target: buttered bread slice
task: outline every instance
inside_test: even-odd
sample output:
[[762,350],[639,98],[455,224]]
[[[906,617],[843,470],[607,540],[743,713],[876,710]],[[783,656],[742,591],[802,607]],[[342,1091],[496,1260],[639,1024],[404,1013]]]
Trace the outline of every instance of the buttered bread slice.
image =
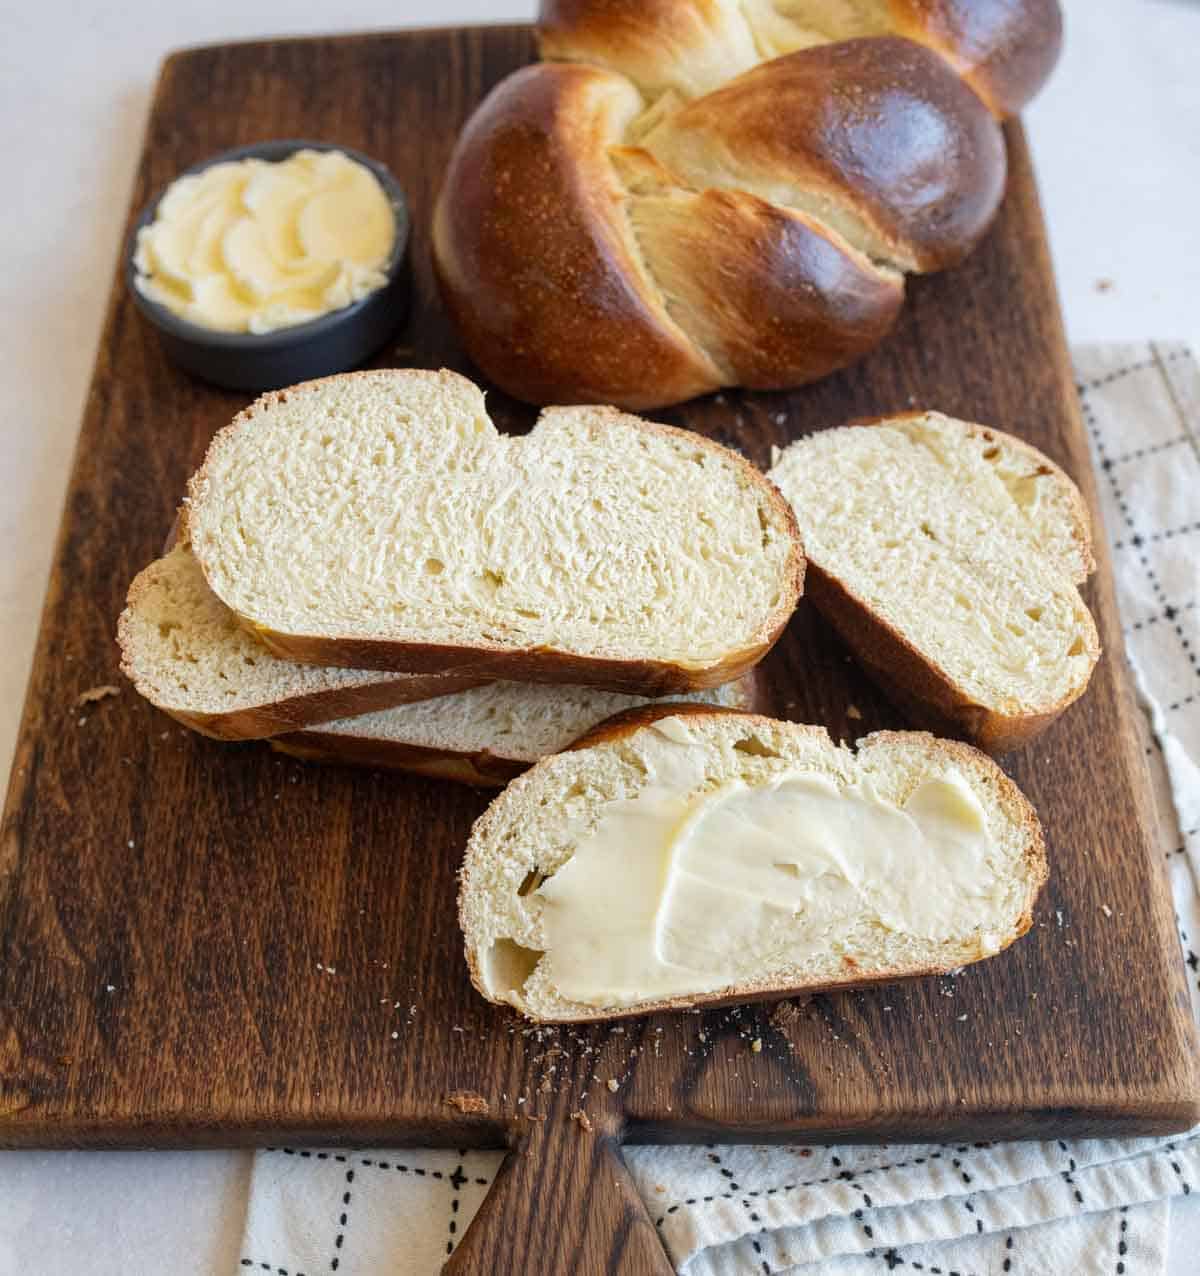
[[1075,484],[1042,453],[1008,434],[934,413],[916,413],[817,433],[788,446],[769,473],[794,507],[807,548],[809,596],[885,691],[922,725],[967,737],[991,752],[1003,752],[1026,741],[1045,727],[1084,691],[1100,652],[1096,627],[1076,587],[1094,567],[1087,510]]
[[664,695],[731,681],[757,662],[777,639],[803,586],[803,555],[790,508],[771,483],[736,453],[694,434],[597,407],[550,408],[527,437],[502,436],[488,418],[479,387],[455,373],[402,370],[352,374],[304,384],[260,399],[217,436],[189,489],[187,519],[192,546],[210,587],[276,654],[307,663],[591,685],[634,694]]
[[[644,698],[579,686],[545,685],[500,681],[432,700],[347,718],[279,736],[271,741],[272,748],[305,760],[339,762],[407,771],[479,785],[501,786],[545,756],[562,751],[601,722],[629,709],[657,702]],[[755,707],[755,676],[752,672],[736,682],[670,699],[748,710]]]
[[472,830],[461,875],[459,910],[471,978],[482,995],[541,1022],[602,1019],[662,1009],[758,999],[951,970],[999,952],[1030,928],[1033,903],[1046,875],[1044,843],[1036,812],[991,759],[969,746],[919,733],[877,733],[850,748],[833,744],[824,730],[741,713],[687,706],[635,710],[602,726],[574,750],[547,758],[514,782],[494,801]]

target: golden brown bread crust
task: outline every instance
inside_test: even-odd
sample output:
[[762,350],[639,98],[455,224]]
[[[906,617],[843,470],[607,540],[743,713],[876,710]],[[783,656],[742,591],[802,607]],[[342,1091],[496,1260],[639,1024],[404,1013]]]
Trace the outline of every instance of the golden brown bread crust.
[[[742,191],[668,189],[636,197],[622,187],[611,159],[649,160],[638,147],[619,147],[621,102],[631,90],[623,77],[596,68],[546,63],[517,73],[492,93],[463,131],[434,214],[434,256],[442,290],[468,352],[490,378],[517,397],[537,402],[607,401],[629,408],[658,406],[731,384],[770,388],[806,383],[868,351],[890,329],[903,300],[903,281],[896,273],[877,267],[813,219]],[[681,111],[676,129],[759,160],[762,183],[789,166],[864,208],[906,259],[928,266],[949,264],[971,248],[993,214],[1004,182],[1004,154],[995,126],[973,95],[932,55],[907,41],[858,41],[778,59]],[[876,97],[886,93],[896,114],[900,85],[913,89],[907,102],[915,127],[939,123],[937,157],[896,146],[894,131],[882,130]],[[829,78],[860,74],[866,94],[840,97],[845,109],[812,113],[807,99],[827,93]],[[779,128],[781,93],[798,104],[788,119],[814,123]],[[885,188],[922,193],[921,199],[874,199]],[[659,166],[663,183],[677,180]]]
[[715,161],[751,190],[769,191],[792,183],[853,213],[870,227],[892,261],[908,270],[935,271],[956,264],[972,250],[995,216],[1006,181],[1006,155],[1001,131],[979,98],[931,51],[904,38],[878,37],[821,45],[766,61],[715,91],[685,104],[647,137],[646,145],[670,168],[677,166],[684,176],[697,181]]
[[[845,365],[874,346],[892,326],[903,300],[903,278],[873,265],[810,218],[739,191],[666,192],[648,200],[645,220],[619,181],[607,148],[635,164],[653,163],[640,149],[618,147],[631,91],[623,77],[596,68],[547,64],[517,72],[491,94],[468,123],[451,161],[433,219],[434,261],[442,291],[468,353],[490,379],[516,397],[534,402],[604,402],[635,409],[679,401],[733,383],[769,388],[801,384]],[[777,103],[758,98],[776,120]]]
[[436,675],[375,682],[358,686],[323,690],[277,702],[221,713],[191,713],[159,703],[138,684],[124,661],[121,671],[135,682],[136,689],[152,704],[188,728],[211,738],[226,741],[256,740],[296,731],[310,726],[451,694],[480,685],[485,679]]
[[876,345],[892,327],[904,300],[903,275],[873,265],[804,214],[776,206],[745,191],[709,189],[696,194],[679,192],[637,200],[631,211],[638,237],[684,326],[710,354],[722,373],[721,381],[758,389],[786,388],[810,382],[852,362]]
[[632,707],[616,713],[590,729],[570,745],[566,752],[575,752],[601,744],[627,738],[639,729],[649,726],[660,720],[671,717],[726,716],[761,717],[754,709],[700,704],[693,702],[667,701]]
[[[759,491],[789,536],[791,548],[781,581],[780,604],[743,648],[705,666],[664,661],[619,659],[580,655],[548,647],[516,647],[482,639],[471,646],[406,642],[349,635],[329,637],[280,633],[240,617],[243,624],[272,654],[303,664],[422,674],[456,675],[465,687],[496,679],[557,684],[573,684],[654,697],[709,689],[740,678],[760,662],[782,634],[804,589],[805,559],[794,510],[775,484],[741,455],[695,433],[656,422],[640,421],[640,428],[649,433],[684,439],[690,449],[711,450],[740,471],[751,487]],[[201,501],[209,483],[208,463],[227,444],[231,433],[251,421],[256,407],[319,387],[320,380],[265,394],[214,437],[203,464],[188,482],[188,503]],[[204,544],[193,544],[193,551],[207,579]],[[341,376],[377,376],[372,371]]]
[[645,278],[624,226],[623,193],[605,151],[619,141],[629,111],[638,109],[637,95],[625,79],[597,68],[542,64],[518,71],[493,89],[464,128],[450,162],[433,217],[433,257],[442,292],[468,353],[493,381],[518,398],[537,403],[611,403],[632,409],[694,397],[721,383],[715,366],[678,330]]
[[[914,723],[941,734],[961,735],[994,757],[1019,748],[1043,731],[1086,690],[1087,679],[1073,692],[1039,713],[1004,714],[973,702],[937,665],[833,576],[823,570],[816,562],[808,563],[808,594],[813,604],[834,627],[863,668],[884,692]],[[1098,645],[1091,654],[1093,667],[1100,654]]]
[[999,118],[1016,115],[1046,82],[1060,55],[1063,35],[1062,14],[1057,0],[888,0],[896,32],[927,45],[945,58]]
[[356,637],[305,637],[252,627],[252,632],[272,653],[303,664],[414,673],[452,674],[469,679],[468,685],[497,680],[589,686],[604,690],[655,697],[705,690],[738,679],[761,661],[781,634],[792,611],[786,617],[779,613],[760,641],[710,665],[690,667],[664,661],[612,659],[577,655],[547,647],[507,648],[483,640],[476,646],[407,643]]
[[707,91],[717,75],[726,80],[752,65],[756,56],[752,39],[738,15],[730,15],[718,0],[541,0],[537,25],[538,44],[541,58],[570,60],[618,69],[630,76],[649,96],[681,87],[680,81],[689,63],[696,63],[706,71],[691,77],[694,90]]
[[[855,750],[869,744],[896,742],[921,744],[927,751],[949,759],[965,772],[985,772],[994,781],[996,800],[1028,836],[1024,858],[1029,891],[1026,909],[998,948],[973,960],[988,958],[1010,946],[1031,929],[1035,902],[1049,874],[1044,836],[1036,811],[1017,785],[980,751],[959,741],[939,739],[925,732],[883,732],[874,733],[855,742]],[[818,984],[787,988],[772,987],[761,981],[751,981],[732,991],[651,1001],[620,1009],[545,1019],[529,1014],[532,1022],[585,1022],[622,1019],[665,1011],[688,1010],[783,1000],[791,997],[871,986],[896,980],[945,974],[961,966],[961,962],[905,971],[877,971],[868,976],[861,975],[853,960],[847,962],[844,977]],[[688,704],[646,706],[619,714],[595,728],[580,740],[575,748],[626,739],[660,718],[675,716],[735,716],[829,739],[826,728],[783,722],[742,711]],[[472,984],[484,998],[490,1001],[475,954],[468,943],[465,953]],[[468,928],[462,905],[470,885],[464,872],[459,896],[459,922],[465,936]],[[479,825],[490,819],[491,808],[480,817]]]
[[[488,750],[464,751],[416,745],[381,737],[366,737],[322,731],[320,726],[271,739],[271,748],[304,760],[404,771],[486,787],[502,787],[535,763]],[[687,714],[694,711],[757,712],[763,699],[761,680],[753,670],[738,681],[741,708],[696,704],[692,702],[672,702],[666,712]],[[634,708],[612,716],[594,730],[624,721],[627,716],[653,710],[648,722],[665,715],[660,704]],[[569,747],[578,748],[593,741],[590,731]]]
[[[809,47],[761,63],[742,17],[716,0],[596,0],[545,6],[541,41],[546,54],[573,59],[525,68],[495,88],[466,126],[452,157],[434,213],[433,256],[443,295],[469,354],[487,376],[515,397],[538,403],[607,402],[634,409],[664,406],[728,385],[774,388],[803,384],[843,366],[875,345],[896,318],[904,284],[891,267],[935,271],[961,261],[988,228],[1003,194],[1007,161],[1002,136],[988,109],[931,45],[888,34]],[[983,36],[999,26],[965,24],[946,1],[921,8],[922,30],[997,62],[1020,60],[1020,41],[993,48]],[[688,59],[700,59],[698,96],[648,116],[631,79],[661,90]],[[1009,34],[1023,28],[1010,13]]]
[[[875,34],[894,33],[927,46],[943,57],[999,117],[1014,115],[1041,89],[1058,59],[1062,41],[1062,16],[1057,0],[888,0]],[[657,91],[673,81],[670,62],[690,58],[719,64],[721,50],[737,46],[736,18],[731,19],[714,0],[541,0],[538,31],[542,56],[628,67],[638,81]],[[744,68],[734,60],[731,76]],[[813,0],[811,10],[819,14],[820,4]]]
[[[806,587],[811,602],[836,630],[872,679],[914,724],[940,735],[961,735],[986,752],[997,757],[1023,746],[1051,725],[1086,690],[1089,679],[1084,679],[1077,690],[1037,713],[1005,714],[974,703],[936,664],[823,567],[811,559],[807,562]],[[1060,480],[1061,490],[1069,495],[1075,539],[1080,561],[1078,569],[1063,568],[1076,586],[1084,582],[1094,569],[1091,517],[1080,491],[1066,472],[1041,451],[1012,434],[976,423],[956,422],[984,443],[1001,442],[1004,449],[1026,456],[1034,473],[1053,474]],[[922,420],[929,411],[919,409],[890,415],[858,418],[845,423],[847,427],[886,427],[910,419]],[[1102,653],[1093,629],[1090,655],[1092,668]]]
[[[366,684],[321,689],[275,701],[222,712],[190,712],[163,702],[156,692],[138,676],[138,664],[134,656],[137,640],[131,630],[131,616],[144,594],[153,589],[156,564],[151,564],[136,576],[128,591],[126,606],[118,619],[117,642],[121,655],[120,669],[143,698],[188,728],[215,739],[230,741],[259,739],[317,724],[466,690],[487,680],[482,678],[441,676],[389,678],[383,675]],[[173,522],[163,554],[172,550],[180,534],[182,510]]]
[[475,752],[457,752],[385,740],[371,740],[324,732],[317,728],[274,738],[269,741],[272,749],[305,761],[343,764],[413,773],[430,778],[444,779],[479,787],[502,787],[532,764],[498,756],[486,750]]

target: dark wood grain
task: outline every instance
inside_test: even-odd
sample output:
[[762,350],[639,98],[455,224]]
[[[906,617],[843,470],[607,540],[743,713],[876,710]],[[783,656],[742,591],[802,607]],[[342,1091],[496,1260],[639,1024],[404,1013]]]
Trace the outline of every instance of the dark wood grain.
[[493,1273],[611,1273],[623,1276],[669,1276],[673,1269],[619,1153],[620,1123],[612,1109],[594,1123],[564,1110],[552,1099],[537,1120],[523,1120],[514,1128],[512,1153],[506,1159],[482,1206],[444,1270],[454,1276],[489,1276]]
[[[80,691],[119,680],[112,632],[130,577],[159,551],[185,481],[211,436],[244,402],[175,373],[118,286],[108,312],[58,544],[0,842],[0,1145],[234,1145],[274,1141],[512,1146],[501,1186],[456,1259],[459,1271],[658,1270],[663,1262],[618,1161],[619,1140],[963,1139],[1175,1131],[1200,1117],[1195,1047],[1168,895],[1148,832],[1151,814],[1105,550],[1089,594],[1107,651],[1088,695],[1008,767],[1039,809],[1048,833],[1052,872],[1029,937],[961,976],[746,1010],[651,1018],[620,1026],[532,1031],[470,991],[455,923],[455,870],[469,828],[488,798],[452,784],[297,764],[256,745],[227,745],[190,735],[126,691],[79,709]],[[224,46],[179,54],[165,65],[132,204],[137,208],[183,167],[229,145],[299,135],[354,146],[386,162],[409,190],[414,214],[415,301],[409,326],[379,361],[466,368],[434,292],[427,251],[428,212],[456,130],[487,87],[531,55],[525,30],[502,28]],[[1010,128],[1011,191],[998,225],[965,267],[914,283],[903,321],[879,350],[852,370],[794,394],[722,395],[662,414],[740,449],[757,462],[803,431],[920,403],[1013,430],[1050,452],[1094,495],[1026,146]],[[851,737],[900,720],[853,668],[835,637],[804,604],[764,668],[775,712]],[[526,429],[532,414],[494,394],[490,405],[504,427]],[[464,1114],[446,1098],[469,1090],[484,1110]]]

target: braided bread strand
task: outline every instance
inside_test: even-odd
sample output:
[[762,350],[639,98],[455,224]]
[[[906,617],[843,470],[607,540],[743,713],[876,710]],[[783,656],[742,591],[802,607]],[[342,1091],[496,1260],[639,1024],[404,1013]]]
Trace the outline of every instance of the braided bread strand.
[[[902,304],[905,272],[939,270],[959,262],[986,232],[1004,192],[1005,151],[998,123],[977,93],[952,68],[944,49],[886,33],[805,44],[769,57],[802,9],[869,25],[885,10],[925,11],[933,31],[940,11],[1037,8],[1042,0],[903,0],[745,0],[549,0],[543,10],[542,49],[571,59],[528,66],[497,85],[465,127],[450,163],[434,219],[434,260],[445,298],[471,358],[503,389],[530,402],[611,402],[634,410],[661,406],[730,385],[780,389],[814,380],[862,355],[886,335]],[[1029,67],[1030,57],[1010,41],[1003,56],[978,38],[979,59],[956,54],[997,100],[1014,100],[1017,78],[994,75],[997,66]]]

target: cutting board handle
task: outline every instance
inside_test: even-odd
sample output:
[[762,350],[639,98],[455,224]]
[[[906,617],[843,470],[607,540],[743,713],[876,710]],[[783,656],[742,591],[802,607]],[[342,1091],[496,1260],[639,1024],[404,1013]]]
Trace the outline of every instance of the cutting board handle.
[[443,1270],[449,1276],[492,1276],[500,1272],[521,1273],[525,1276],[613,1276],[673,1276],[674,1270],[620,1154],[620,1127],[597,1118],[593,1127],[556,1113],[540,1121],[527,1121],[514,1134],[513,1145],[480,1209]]

